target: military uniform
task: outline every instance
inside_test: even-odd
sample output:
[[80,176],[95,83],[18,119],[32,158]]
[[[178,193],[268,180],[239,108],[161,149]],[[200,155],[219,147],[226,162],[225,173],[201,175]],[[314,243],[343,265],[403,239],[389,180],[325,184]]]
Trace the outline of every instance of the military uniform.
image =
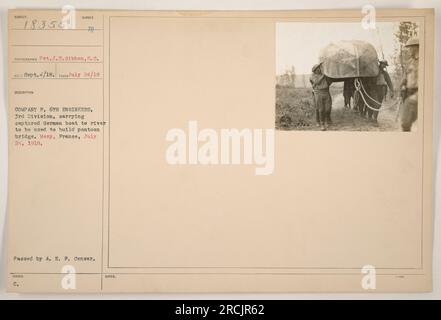
[[[312,86],[313,90],[316,109],[317,122],[321,125],[322,130],[325,130],[327,126],[331,121],[330,117],[332,105],[332,101],[331,96],[329,91],[329,87],[331,83],[331,79],[326,76],[322,74],[313,73],[310,78],[310,82]],[[319,65],[315,65],[312,70],[314,72],[321,66]]]
[[[406,75],[402,83],[402,87],[404,88],[403,97],[404,100],[402,113],[401,116],[401,125],[403,131],[411,131],[412,124],[416,121],[417,117],[418,109],[418,66],[419,62],[418,55],[415,55],[410,58],[406,68]],[[411,38],[405,46],[420,46],[417,38]]]
[[392,82],[390,77],[388,73],[384,68],[380,68],[380,71],[378,76],[377,77],[376,85],[381,87],[380,94],[380,98],[379,102],[382,102],[387,93],[388,89],[391,91],[391,95],[393,95],[394,90]]
[[348,108],[352,107],[350,105],[351,97],[353,97],[355,90],[354,79],[347,79],[345,80],[344,81],[343,93],[344,101],[344,106]]
[[[383,101],[387,94],[388,88],[391,92],[391,96],[393,96],[394,89],[393,86],[391,79],[388,73],[385,69],[384,67],[388,66],[388,64],[386,60],[382,60],[384,61],[380,61],[380,70],[376,80],[376,101],[379,103],[374,103],[375,107],[379,109],[381,108],[381,105]],[[373,116],[374,120],[377,120],[378,116],[378,111],[374,111]]]

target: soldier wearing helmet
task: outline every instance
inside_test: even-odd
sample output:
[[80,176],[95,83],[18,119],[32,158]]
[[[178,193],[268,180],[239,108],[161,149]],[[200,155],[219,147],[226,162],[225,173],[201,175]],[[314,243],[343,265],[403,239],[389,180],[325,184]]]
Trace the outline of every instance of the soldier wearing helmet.
[[332,82],[332,80],[324,74],[321,69],[321,63],[312,66],[312,74],[310,78],[310,82],[313,89],[313,93],[314,101],[316,109],[316,115],[317,123],[321,128],[321,130],[326,130],[329,124],[331,124],[331,119],[332,99],[329,91],[329,87]]
[[419,51],[419,38],[413,37],[408,40],[405,46],[409,51],[410,57],[406,65],[405,74],[401,86],[403,101],[403,109],[401,115],[401,126],[403,131],[411,131],[412,125],[416,121],[417,117],[418,107],[418,73]]

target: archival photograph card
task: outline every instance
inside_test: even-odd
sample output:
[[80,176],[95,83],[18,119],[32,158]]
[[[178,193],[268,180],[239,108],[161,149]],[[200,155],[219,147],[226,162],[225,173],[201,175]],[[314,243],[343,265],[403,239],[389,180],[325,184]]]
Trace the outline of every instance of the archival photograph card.
[[434,11],[430,9],[385,9],[367,13],[360,10],[320,11],[93,11],[64,8],[60,10],[10,10],[8,26],[9,158],[7,285],[10,292],[425,292],[432,289],[432,232]]

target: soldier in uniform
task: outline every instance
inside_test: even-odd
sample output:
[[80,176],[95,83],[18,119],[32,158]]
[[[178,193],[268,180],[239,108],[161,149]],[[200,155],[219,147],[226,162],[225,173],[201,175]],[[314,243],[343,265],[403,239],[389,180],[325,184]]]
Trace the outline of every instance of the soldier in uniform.
[[418,72],[419,50],[419,42],[418,38],[414,37],[409,39],[405,46],[409,50],[410,58],[406,65],[405,76],[401,84],[402,95],[403,99],[403,103],[401,117],[401,126],[403,131],[411,131],[412,125],[417,119],[418,105]]
[[[392,82],[390,77],[386,69],[389,63],[385,60],[381,60],[379,63],[379,74],[376,80],[376,88],[375,92],[377,92],[376,99],[379,104],[377,109],[380,109],[383,101],[387,94],[388,88],[390,91],[390,97],[393,98],[394,96],[394,90]],[[373,117],[374,121],[377,121],[378,115],[378,111],[373,111]]]
[[345,79],[344,82],[343,92],[344,102],[344,107],[350,109],[351,107],[351,98],[353,97],[355,90],[354,79],[352,78],[348,79]]
[[332,99],[329,91],[329,87],[331,83],[331,79],[322,73],[321,68],[321,64],[315,64],[312,69],[313,74],[311,75],[310,80],[313,90],[314,99],[316,110],[316,115],[317,121],[323,131],[326,130],[331,121],[330,117],[332,105]]

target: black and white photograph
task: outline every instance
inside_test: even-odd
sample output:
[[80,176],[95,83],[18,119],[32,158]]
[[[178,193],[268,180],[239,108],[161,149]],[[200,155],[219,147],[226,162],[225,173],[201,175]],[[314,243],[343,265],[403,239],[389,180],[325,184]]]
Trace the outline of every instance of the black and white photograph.
[[276,25],[276,84],[275,127],[279,130],[364,131],[417,131],[418,105],[419,31],[418,23],[407,21],[400,22],[377,22],[372,26],[368,27],[360,22],[352,23],[331,22],[327,23],[281,22]]
[[[354,0],[190,1],[116,0],[103,1],[1,0],[0,5],[0,151],[0,300],[11,300],[11,312],[30,310],[35,318],[36,308],[16,308],[19,300],[146,300],[143,312],[149,319],[214,319],[223,318],[282,319],[299,315],[298,301],[306,301],[305,310],[311,311],[309,300],[441,300],[441,169],[441,89],[441,36],[441,0]],[[313,308],[329,315],[333,308]]]

